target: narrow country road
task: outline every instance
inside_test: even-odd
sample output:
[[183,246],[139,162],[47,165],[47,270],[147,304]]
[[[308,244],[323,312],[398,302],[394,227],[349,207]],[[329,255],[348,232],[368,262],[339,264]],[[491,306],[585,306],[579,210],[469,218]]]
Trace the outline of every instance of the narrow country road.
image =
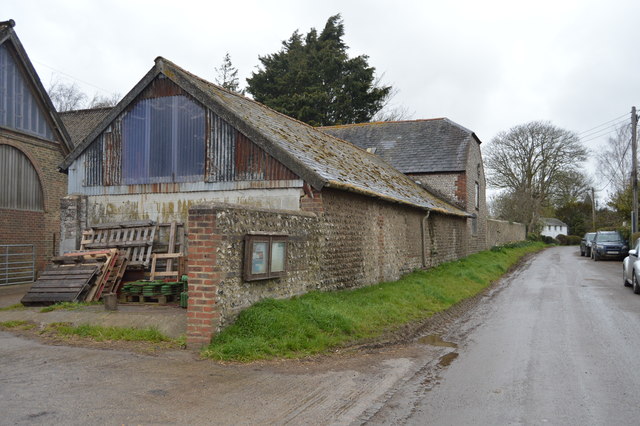
[[437,373],[439,377],[429,377],[433,373],[417,374],[368,421],[372,424],[451,425],[505,425],[509,424],[598,425],[631,425],[640,423],[640,368],[636,365],[640,351],[640,297],[622,285],[621,261],[594,261],[581,257],[576,247],[557,247],[549,249],[533,258],[528,265],[511,276],[508,285],[495,296],[492,303],[486,304],[471,315],[458,331],[461,346],[452,350],[451,365]]
[[458,314],[444,313],[449,320],[433,318],[425,335],[412,344],[395,345],[297,361],[272,361],[243,365],[223,364],[198,359],[196,354],[184,351],[148,355],[116,350],[51,345],[0,332],[0,424],[65,424],[69,425],[104,424],[237,424],[346,425],[351,424],[470,425],[545,424],[562,425],[628,425],[640,423],[640,370],[635,366],[639,350],[640,298],[622,285],[620,261],[595,262],[581,257],[576,247],[554,247],[536,255],[485,294],[458,309]]

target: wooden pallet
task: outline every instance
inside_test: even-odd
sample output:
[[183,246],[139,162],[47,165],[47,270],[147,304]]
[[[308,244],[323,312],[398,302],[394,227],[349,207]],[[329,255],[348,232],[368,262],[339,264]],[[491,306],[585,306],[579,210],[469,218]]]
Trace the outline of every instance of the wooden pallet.
[[21,303],[26,306],[41,305],[47,305],[62,302],[74,302],[83,301],[86,294],[90,287],[91,282],[99,271],[100,268],[98,264],[84,264],[83,263],[69,263],[51,264],[47,266],[38,279],[31,287],[25,296],[22,298]]
[[146,267],[149,265],[158,226],[154,221],[137,221],[135,222],[126,222],[95,225],[84,231],[82,235],[81,250],[114,248],[123,250],[129,266],[141,266]]
[[87,294],[85,300],[88,301],[99,301],[105,286],[108,282],[110,287],[115,284],[118,272],[114,273],[119,256],[118,249],[109,249],[107,250],[85,251],[67,253],[61,257],[54,258],[52,262],[64,262],[68,263],[72,262],[86,264],[97,264],[99,267],[96,277]]
[[[150,280],[154,280],[159,278],[166,279],[172,278],[175,281],[180,281],[184,268],[183,256],[182,253],[154,253],[152,256],[152,263],[150,273]],[[165,267],[165,271],[159,271],[158,261],[163,259],[166,260]],[[175,259],[176,261],[175,269],[172,262]]]

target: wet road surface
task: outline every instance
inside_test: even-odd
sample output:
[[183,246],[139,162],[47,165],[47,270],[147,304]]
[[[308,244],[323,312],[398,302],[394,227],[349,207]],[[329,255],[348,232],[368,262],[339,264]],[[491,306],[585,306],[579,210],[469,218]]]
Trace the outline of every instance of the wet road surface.
[[493,300],[471,314],[449,338],[460,346],[451,350],[450,365],[439,370],[427,370],[414,376],[368,421],[372,424],[449,425],[506,425],[511,424],[542,425],[640,425],[640,371],[636,361],[640,353],[640,297],[622,285],[621,261],[593,261],[580,256],[576,247],[558,247],[549,249],[533,258],[526,267],[519,269]]
[[557,247],[541,253],[478,299],[461,317],[434,325],[414,343],[373,349],[332,357],[298,361],[278,361],[240,365],[226,365],[198,359],[196,354],[185,351],[161,353],[153,356],[115,350],[47,345],[0,331],[0,424],[314,424],[410,424],[459,425],[546,424],[640,424],[640,371],[633,360],[640,351],[640,297],[621,285],[621,261],[594,262],[580,257],[577,248]]

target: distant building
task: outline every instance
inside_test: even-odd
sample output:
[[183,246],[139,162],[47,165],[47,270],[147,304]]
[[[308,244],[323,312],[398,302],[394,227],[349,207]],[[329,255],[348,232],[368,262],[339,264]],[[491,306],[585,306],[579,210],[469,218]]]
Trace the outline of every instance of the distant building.
[[568,229],[568,225],[558,219],[554,218],[541,218],[540,222],[542,226],[541,235],[550,237],[555,238],[559,235],[568,235],[569,231]]

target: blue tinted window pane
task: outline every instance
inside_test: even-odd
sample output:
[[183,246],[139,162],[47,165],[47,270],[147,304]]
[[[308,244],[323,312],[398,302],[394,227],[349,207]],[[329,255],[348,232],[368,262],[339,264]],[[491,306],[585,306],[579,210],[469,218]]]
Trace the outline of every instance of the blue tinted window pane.
[[205,116],[204,109],[185,97],[176,97],[176,110],[177,114],[176,118],[177,130],[176,134],[177,140],[176,142],[177,152],[176,176],[182,177],[197,176],[204,176],[205,150]]
[[173,158],[174,160],[172,145],[174,139],[173,130],[173,97],[166,97],[164,98],[157,98],[149,100],[150,106],[150,134],[149,145],[150,149],[149,156],[150,160],[149,167],[149,177],[171,177],[173,173]]
[[50,140],[53,138],[51,129],[45,119],[45,115],[36,100],[12,55],[5,45],[0,45],[0,125],[36,135]]
[[204,178],[205,149],[205,116],[204,109],[185,96],[171,96],[141,100],[124,116],[122,123],[122,161],[123,179],[125,184],[199,180]]
[[135,105],[123,118],[122,129],[122,176],[124,184],[131,184],[142,183],[146,181],[147,173],[147,146],[148,146],[146,134],[147,123],[146,116],[148,104],[148,100],[143,100]]

